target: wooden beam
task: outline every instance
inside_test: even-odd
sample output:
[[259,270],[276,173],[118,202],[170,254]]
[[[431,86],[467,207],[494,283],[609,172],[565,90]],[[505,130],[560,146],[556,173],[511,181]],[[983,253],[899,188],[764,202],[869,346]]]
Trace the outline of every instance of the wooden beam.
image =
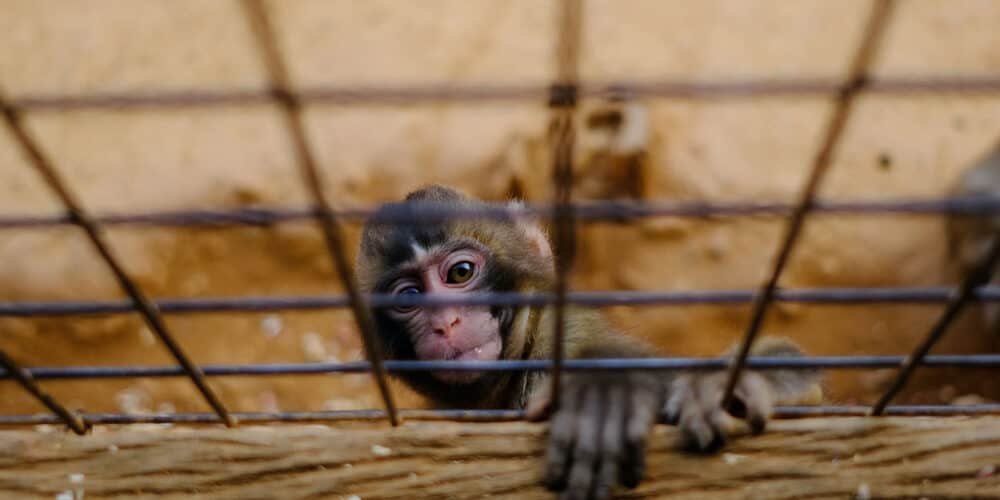
[[[0,498],[73,498],[73,491],[91,498],[202,498],[206,499],[315,498],[407,499],[412,498],[553,498],[539,486],[544,425],[523,423],[408,422],[396,429],[383,425],[292,425],[227,429],[147,426],[97,429],[93,435],[81,437],[62,432],[0,431]],[[736,438],[721,454],[695,455],[675,451],[676,430],[661,425],[655,431],[645,480],[638,489],[621,494],[627,498],[901,498],[1000,498],[1000,416],[935,418],[821,418],[775,421],[765,436]]]

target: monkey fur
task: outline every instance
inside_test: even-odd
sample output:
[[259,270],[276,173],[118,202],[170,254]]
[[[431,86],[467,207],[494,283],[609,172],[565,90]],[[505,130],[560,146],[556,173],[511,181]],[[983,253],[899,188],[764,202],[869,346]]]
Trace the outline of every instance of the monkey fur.
[[[544,485],[566,498],[608,498],[615,486],[635,487],[642,477],[647,436],[662,411],[682,429],[686,444],[695,450],[711,450],[722,446],[736,419],[745,418],[754,432],[761,432],[776,402],[793,398],[817,386],[817,372],[776,371],[744,372],[736,389],[736,404],[727,411],[719,407],[727,375],[722,372],[613,371],[567,372],[562,376],[559,405],[551,405],[549,376],[542,372],[441,372],[402,372],[398,376],[440,408],[525,409],[530,419],[550,418]],[[518,218],[485,220],[455,219],[418,224],[389,222],[389,216],[415,208],[474,208],[486,205],[446,187],[432,186],[410,193],[403,202],[387,204],[366,223],[357,262],[358,279],[365,293],[451,295],[472,292],[538,292],[552,290],[555,271],[551,245],[536,221]],[[388,359],[421,360],[531,360],[552,358],[554,307],[457,306],[453,307],[373,309],[381,347]],[[598,311],[569,305],[566,309],[564,351],[567,358],[634,358],[658,356],[656,351],[643,342],[615,332]],[[767,338],[759,341],[753,355],[798,356],[802,353],[789,341]]]
[[[955,214],[947,220],[948,243],[949,255],[956,260],[960,271],[963,275],[973,268],[985,255],[993,238],[1000,234],[1000,217],[995,215],[987,216],[971,214]],[[952,195],[961,198],[1000,198],[1000,142],[993,149],[964,172],[952,188]],[[982,304],[983,318],[987,328],[995,337],[1000,333],[1000,307],[995,303]],[[997,284],[1000,278],[995,272],[990,284]]]

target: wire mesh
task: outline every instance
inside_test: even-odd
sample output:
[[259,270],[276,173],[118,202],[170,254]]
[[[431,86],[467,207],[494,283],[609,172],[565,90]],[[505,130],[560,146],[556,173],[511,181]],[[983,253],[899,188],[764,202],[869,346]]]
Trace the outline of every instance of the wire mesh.
[[833,111],[826,126],[821,143],[810,168],[808,177],[793,211],[788,217],[786,228],[769,275],[756,298],[747,329],[729,373],[722,403],[723,407],[728,407],[732,404],[736,387],[753,343],[763,326],[770,305],[785,267],[802,231],[807,214],[811,209],[822,181],[830,166],[834,150],[846,125],[855,98],[865,85],[868,71],[891,15],[894,4],[893,0],[875,0],[861,42],[849,69],[847,84],[837,95]]
[[321,174],[307,139],[302,116],[302,105],[291,91],[291,81],[279,50],[266,8],[260,0],[244,0],[243,6],[251,25],[274,87],[274,93],[282,108],[286,128],[291,136],[297,163],[314,205],[327,248],[345,290],[368,357],[371,361],[373,374],[390,422],[394,426],[399,424],[397,409],[382,364],[382,354],[377,343],[374,320],[355,279],[344,249],[344,239],[339,222],[326,199]]
[[[110,270],[121,288],[129,297],[149,327],[183,368],[203,397],[227,426],[234,426],[235,422],[222,402],[209,385],[197,365],[193,363],[169,331],[155,305],[129,276],[111,248],[101,228],[71,193],[55,168],[26,131],[17,112],[0,100],[6,124],[30,161],[30,165],[39,173],[67,210],[69,218],[82,229]],[[28,377],[18,377],[18,381],[33,395],[66,420],[68,425],[79,435],[87,430],[71,412],[33,385]],[[4,364],[10,371],[15,372],[19,370],[14,361],[5,356],[6,360]]]
[[[990,93],[1000,92],[1000,77],[872,78],[866,73],[895,5],[892,0],[875,0],[864,34],[846,80],[810,79],[770,80],[581,82],[577,70],[583,11],[579,0],[561,1],[555,82],[505,85],[340,86],[296,88],[289,79],[265,7],[256,0],[244,0],[245,10],[270,78],[270,88],[216,91],[192,90],[149,93],[110,93],[79,95],[31,95],[0,99],[5,121],[30,160],[63,202],[67,213],[48,216],[22,215],[0,217],[0,229],[77,225],[84,230],[131,299],[118,301],[0,303],[0,316],[38,317],[139,312],[180,364],[175,367],[119,366],[23,367],[0,351],[1,379],[14,379],[50,410],[53,415],[0,415],[0,425],[65,424],[80,434],[93,424],[252,422],[291,422],[348,419],[440,419],[499,420],[524,418],[522,412],[513,410],[397,410],[386,382],[385,373],[418,370],[548,370],[557,391],[561,371],[634,369],[693,370],[729,368],[728,398],[744,369],[853,369],[900,368],[895,381],[875,406],[778,407],[775,415],[789,418],[826,415],[935,415],[1000,413],[1000,404],[956,406],[888,405],[918,366],[1000,368],[1000,355],[927,355],[965,306],[973,301],[1000,301],[1000,287],[985,286],[1000,252],[998,243],[957,289],[943,287],[782,289],[777,285],[808,214],[866,215],[879,214],[999,214],[1000,199],[928,199],[828,201],[815,198],[857,94]],[[550,218],[555,222],[554,241],[558,255],[556,287],[550,292],[527,294],[479,294],[462,298],[361,296],[345,257],[340,222],[365,220],[372,210],[331,208],[301,119],[302,107],[316,102],[338,104],[523,101],[547,102],[556,118],[557,137],[553,158],[554,203],[515,209],[500,205],[483,209],[386,214],[393,222],[420,223],[459,217],[500,218],[526,214]],[[20,113],[84,109],[237,106],[278,103],[314,206],[307,208],[281,207],[92,215],[85,210],[20,123]],[[718,99],[831,94],[837,99],[807,180],[796,203],[716,202],[574,202],[571,198],[573,180],[574,112],[578,99],[597,97]],[[266,226],[301,220],[318,221],[331,257],[347,291],[346,295],[149,300],[127,275],[102,235],[104,225],[207,227],[238,225]],[[690,290],[659,292],[570,292],[567,280],[575,248],[574,224],[578,221],[629,221],[650,217],[733,217],[737,216],[784,217],[788,222],[767,281],[757,290]],[[554,357],[550,360],[478,362],[383,361],[375,343],[369,309],[405,305],[427,307],[458,304],[535,306],[554,305],[557,315]],[[298,363],[202,366],[194,365],[164,325],[161,315],[237,311],[310,310],[350,306],[361,332],[369,361],[353,363]],[[639,360],[563,360],[562,346],[564,306],[748,304],[754,307],[739,353],[733,358],[655,358]],[[937,322],[910,356],[815,356],[792,359],[756,358],[748,354],[772,302],[827,304],[948,303]],[[205,377],[369,373],[375,376],[386,410],[230,413],[208,386]],[[75,413],[43,392],[35,380],[54,380],[182,376],[191,378],[215,412],[137,415]]]

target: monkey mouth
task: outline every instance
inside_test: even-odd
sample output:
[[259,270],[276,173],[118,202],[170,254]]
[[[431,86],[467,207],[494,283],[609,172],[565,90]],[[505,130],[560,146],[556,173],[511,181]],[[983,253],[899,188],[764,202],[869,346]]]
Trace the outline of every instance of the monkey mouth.
[[476,361],[480,360],[484,352],[484,346],[480,346],[475,348],[464,351],[458,351],[447,357],[448,360],[461,361]]
[[[491,341],[479,346],[462,351],[456,350],[445,357],[444,360],[455,361],[490,361],[498,359],[500,353],[499,342]],[[436,370],[431,373],[434,377],[442,381],[453,384],[466,384],[474,382],[487,373],[483,371],[459,370]]]

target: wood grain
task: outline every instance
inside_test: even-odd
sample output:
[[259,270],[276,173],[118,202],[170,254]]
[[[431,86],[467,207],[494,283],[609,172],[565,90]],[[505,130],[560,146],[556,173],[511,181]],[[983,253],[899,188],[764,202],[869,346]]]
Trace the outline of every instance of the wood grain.
[[[93,435],[80,437],[60,432],[0,431],[0,498],[54,498],[61,493],[95,498],[314,499],[359,497],[363,499],[450,498],[552,498],[538,485],[544,425],[521,423],[408,422],[398,428],[357,424],[332,427],[313,425],[222,428],[169,428],[154,426],[97,429]],[[693,455],[675,451],[676,430],[662,426],[656,429],[644,482],[637,490],[621,492],[621,498],[809,498],[1000,498],[1000,416],[933,418],[823,418],[777,421],[764,436],[736,438],[720,455]]]

